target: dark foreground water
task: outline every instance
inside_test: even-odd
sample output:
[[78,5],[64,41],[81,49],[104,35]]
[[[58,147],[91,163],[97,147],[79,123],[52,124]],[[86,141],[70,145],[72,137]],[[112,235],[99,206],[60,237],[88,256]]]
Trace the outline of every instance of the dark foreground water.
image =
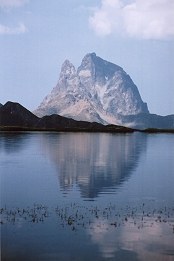
[[174,260],[174,134],[142,134],[138,133],[130,134],[64,133],[0,133],[0,166],[1,200],[0,218],[1,234],[1,261],[77,261],[88,260],[149,261],[160,260],[170,261]]

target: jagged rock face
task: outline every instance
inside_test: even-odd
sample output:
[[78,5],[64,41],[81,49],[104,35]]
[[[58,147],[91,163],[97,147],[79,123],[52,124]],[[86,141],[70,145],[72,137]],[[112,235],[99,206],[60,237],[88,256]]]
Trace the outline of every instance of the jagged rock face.
[[54,113],[79,120],[94,121],[102,123],[122,124],[122,117],[129,115],[135,115],[141,113],[149,113],[146,103],[143,102],[136,86],[131,79],[122,68],[117,65],[106,61],[97,56],[94,52],[86,55],[83,59],[81,64],[76,72],[75,67],[67,60],[63,63],[58,83],[49,95],[48,94],[34,113],[39,116],[49,115]]

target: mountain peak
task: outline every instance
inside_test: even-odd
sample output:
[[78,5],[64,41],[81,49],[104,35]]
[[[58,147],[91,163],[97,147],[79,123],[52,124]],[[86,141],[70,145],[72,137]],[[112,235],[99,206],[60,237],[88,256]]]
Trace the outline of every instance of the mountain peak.
[[90,68],[95,64],[95,60],[97,56],[96,55],[95,53],[89,53],[87,54],[86,54],[82,60],[80,67],[79,66],[78,71],[82,68],[87,69],[85,68]]
[[96,55],[96,53],[94,52],[90,53],[88,53],[84,56],[88,56],[95,57]]
[[97,57],[96,53],[94,52],[92,53],[88,53],[84,56],[83,60],[94,59]]
[[84,66],[88,64],[95,63],[95,60],[99,58],[96,54],[95,52],[91,53],[87,53],[82,60],[81,67],[83,65]]
[[61,70],[60,77],[63,77],[61,76],[68,78],[69,78],[73,75],[76,74],[76,70],[74,65],[67,59],[66,59],[62,65]]
[[63,62],[62,67],[62,68],[67,67],[72,67],[74,65],[67,59]]
[[116,72],[120,71],[123,73],[124,73],[123,69],[119,66],[103,59],[96,55],[96,53],[89,53],[87,54],[86,54],[82,61],[82,62],[77,71],[80,76],[85,77],[91,77],[91,80],[95,80],[98,79],[98,81],[103,83],[107,82],[104,80],[111,78]]
[[74,119],[83,120],[95,121],[103,123],[121,124],[124,115],[135,115],[141,113],[149,113],[146,103],[143,102],[136,86],[128,74],[119,66],[103,59],[96,55],[96,53],[87,53],[84,57],[77,71],[72,63],[68,59],[63,63],[58,83],[51,93],[51,95],[48,95],[36,111],[36,115],[42,115],[53,113],[57,113],[63,116],[73,117]]

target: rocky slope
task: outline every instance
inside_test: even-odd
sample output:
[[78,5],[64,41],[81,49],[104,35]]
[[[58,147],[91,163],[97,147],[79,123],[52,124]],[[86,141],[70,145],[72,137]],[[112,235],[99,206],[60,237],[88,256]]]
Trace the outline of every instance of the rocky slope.
[[67,60],[63,63],[58,82],[49,95],[46,96],[41,104],[34,112],[38,116],[57,114],[79,120],[83,120],[93,122],[93,121],[105,124],[117,124],[122,125],[124,116],[131,115],[136,115],[140,113],[149,114],[147,104],[143,102],[136,86],[128,74],[119,66],[104,60],[99,57],[94,53],[90,53],[85,56],[77,70],[75,68],[72,63]]

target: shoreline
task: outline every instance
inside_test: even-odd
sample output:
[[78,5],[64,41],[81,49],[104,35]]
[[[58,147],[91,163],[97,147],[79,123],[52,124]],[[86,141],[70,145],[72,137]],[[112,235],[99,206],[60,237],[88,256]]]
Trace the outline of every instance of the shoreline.
[[93,128],[34,128],[15,126],[0,126],[0,133],[7,132],[50,132],[73,132],[78,133],[76,132],[97,133],[132,133],[137,132],[151,134],[165,133],[169,133],[174,134],[174,129],[156,129],[152,128],[141,130],[137,129],[133,129],[125,127],[115,127],[117,128],[112,127],[108,127],[100,129],[96,128],[97,129]]

